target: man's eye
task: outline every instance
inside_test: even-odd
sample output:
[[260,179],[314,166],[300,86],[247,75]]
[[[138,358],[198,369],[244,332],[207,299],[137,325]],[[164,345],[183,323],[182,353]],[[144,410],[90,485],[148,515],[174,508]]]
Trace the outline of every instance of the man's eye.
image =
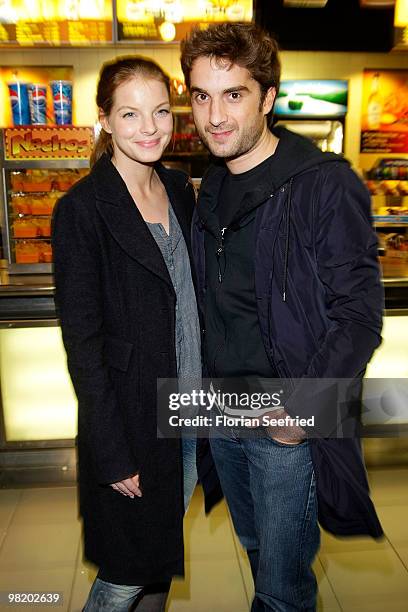
[[241,94],[238,92],[230,92],[230,98],[234,100],[237,100],[241,98]]
[[206,94],[202,93],[197,93],[194,97],[194,99],[195,101],[200,103],[201,102],[205,102],[208,98],[208,96]]

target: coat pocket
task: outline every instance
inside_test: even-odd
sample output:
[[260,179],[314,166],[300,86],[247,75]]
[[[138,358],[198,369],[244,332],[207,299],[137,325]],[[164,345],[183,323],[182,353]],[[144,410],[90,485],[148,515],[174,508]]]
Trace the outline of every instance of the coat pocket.
[[113,336],[105,336],[104,353],[106,363],[110,366],[123,372],[127,372],[129,365],[130,359],[134,346],[133,344],[120,338]]

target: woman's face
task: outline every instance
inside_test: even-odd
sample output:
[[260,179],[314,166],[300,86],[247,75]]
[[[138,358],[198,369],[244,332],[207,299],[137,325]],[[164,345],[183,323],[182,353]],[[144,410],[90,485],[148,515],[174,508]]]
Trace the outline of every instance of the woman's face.
[[141,163],[151,163],[160,159],[171,138],[173,126],[173,119],[170,108],[169,96],[165,84],[158,80],[147,77],[134,77],[117,87],[114,96],[114,103],[109,116],[101,114],[100,119],[103,128],[112,135],[113,148],[114,152],[113,157],[117,162],[131,160]]

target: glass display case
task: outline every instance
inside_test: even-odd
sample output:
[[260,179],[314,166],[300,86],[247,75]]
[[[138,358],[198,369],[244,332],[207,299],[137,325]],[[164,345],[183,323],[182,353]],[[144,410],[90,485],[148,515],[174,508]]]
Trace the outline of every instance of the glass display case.
[[209,164],[210,155],[200,138],[196,129],[190,103],[190,97],[184,82],[174,77],[170,82],[170,99],[173,116],[174,126],[172,139],[165,152],[163,159],[163,163],[170,168],[178,168],[184,170],[193,179],[199,184],[200,180],[207,168]]
[[366,174],[366,184],[371,194],[373,215],[379,241],[379,252],[384,281],[394,279],[408,279],[408,159],[401,158],[381,158]]
[[[8,260],[10,273],[51,273],[52,252],[51,245],[51,221],[54,206],[60,197],[77,181],[89,172],[90,147],[93,137],[93,130],[89,128],[68,128],[69,132],[74,132],[78,138],[74,137],[63,128],[36,127],[5,129],[1,136],[1,159],[2,173],[0,189],[3,257]],[[39,141],[34,149],[23,146],[27,143],[33,144],[35,140]],[[63,142],[68,155],[62,155]],[[84,141],[89,140],[89,146]],[[19,141],[12,139],[19,137]]]
[[173,106],[172,109],[174,121],[174,126],[173,137],[163,156],[163,163],[168,167],[180,168],[187,172],[194,179],[200,179],[208,167],[210,158],[210,155],[200,138],[196,130],[193,117],[191,106]]

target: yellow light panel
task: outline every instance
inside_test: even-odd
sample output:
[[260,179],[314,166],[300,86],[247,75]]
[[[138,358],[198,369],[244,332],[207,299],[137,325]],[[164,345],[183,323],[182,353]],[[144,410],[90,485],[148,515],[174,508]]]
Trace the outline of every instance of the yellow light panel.
[[58,439],[71,439],[75,437],[77,429],[77,403],[66,365],[66,358],[59,327],[38,327],[34,328],[0,329],[0,373],[2,400],[7,441],[30,441]]
[[395,7],[394,24],[395,27],[404,27],[408,26],[408,0],[397,0]]

